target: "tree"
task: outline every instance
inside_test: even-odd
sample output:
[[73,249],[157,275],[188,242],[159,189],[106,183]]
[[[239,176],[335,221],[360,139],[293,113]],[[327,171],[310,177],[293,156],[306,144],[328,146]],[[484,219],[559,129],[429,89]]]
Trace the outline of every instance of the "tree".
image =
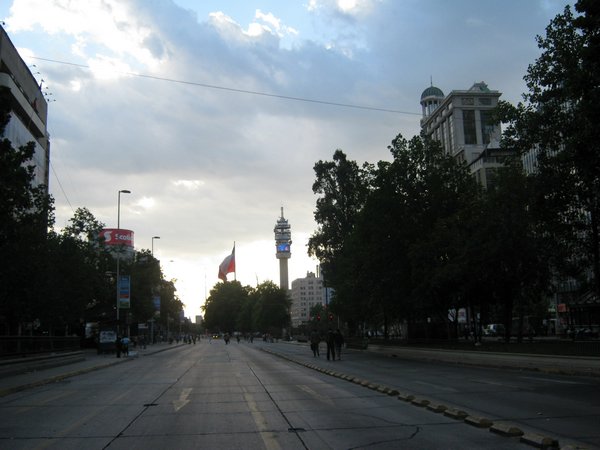
[[276,336],[280,335],[283,328],[287,328],[290,323],[290,314],[291,300],[287,297],[287,292],[276,285],[271,281],[266,281],[257,286],[250,294],[249,297],[254,298],[253,312],[254,326],[255,330],[265,331]]
[[319,229],[309,238],[308,249],[309,255],[315,256],[320,262],[327,281],[335,284],[335,280],[338,275],[335,264],[335,258],[342,249],[345,241],[354,227],[356,216],[363,207],[369,190],[368,166],[359,167],[355,161],[349,161],[344,153],[338,149],[333,156],[333,161],[318,161],[314,167],[316,179],[313,185],[313,192],[322,196],[317,199],[315,217]]
[[210,292],[203,309],[206,328],[214,331],[229,332],[235,331],[235,327],[237,322],[238,314],[244,301],[248,296],[251,290],[249,287],[243,287],[239,281],[230,281],[228,282],[218,283]]
[[[5,333],[19,333],[23,323],[30,323],[34,320],[45,294],[41,288],[43,284],[39,278],[43,276],[45,247],[47,230],[53,223],[53,198],[47,195],[45,185],[34,185],[34,173],[35,167],[32,161],[35,149],[33,141],[15,150],[8,139],[0,139],[0,222],[0,253],[2,257],[0,264],[0,321],[7,325]],[[10,119],[10,103],[7,88],[0,88],[0,136],[4,136],[5,129]]]
[[134,319],[140,322],[144,322],[152,318],[154,310],[153,298],[163,279],[159,261],[152,256],[151,251],[146,249],[135,253],[135,262],[130,266],[131,284],[131,313]]
[[438,143],[427,138],[415,137],[409,141],[398,135],[389,148],[393,158],[393,162],[379,162],[376,168],[369,166],[369,173],[363,177],[368,181],[363,207],[357,210],[353,219],[353,225],[335,255],[335,264],[338,269],[334,286],[336,290],[331,310],[342,315],[348,322],[351,334],[356,332],[361,321],[368,321],[377,327],[382,326],[386,336],[391,325],[401,319],[413,320],[430,316],[446,317],[457,288],[456,273],[460,268],[456,256],[461,243],[451,239],[456,229],[449,230],[450,219],[469,207],[478,189],[465,166],[443,151]]
[[[505,161],[505,167],[499,172],[496,184],[485,193],[474,212],[472,232],[465,245],[465,259],[468,267],[477,267],[478,271],[463,279],[464,295],[474,313],[479,312],[484,320],[488,318],[491,310],[500,316],[505,326],[506,340],[510,339],[513,318],[533,314],[538,305],[546,306],[538,309],[547,309],[546,300],[551,284],[551,274],[548,262],[548,256],[554,244],[544,231],[533,206],[535,188],[535,180],[525,176],[519,160],[514,159]],[[520,341],[522,327],[517,330]]]
[[[522,152],[534,151],[538,152],[538,183],[545,188],[538,200],[547,212],[548,223],[547,232],[555,237],[556,242],[569,249],[571,254],[570,261],[577,270],[581,281],[589,280],[591,289],[600,297],[600,129],[597,125],[600,114],[600,37],[600,8],[597,1],[579,0],[574,7],[581,14],[575,18],[569,6],[552,20],[546,29],[546,36],[537,36],[537,42],[543,54],[528,68],[525,78],[529,90],[524,96],[525,101],[512,108],[504,105],[503,118],[509,125],[505,133],[505,144]],[[591,267],[592,276],[587,275]]]

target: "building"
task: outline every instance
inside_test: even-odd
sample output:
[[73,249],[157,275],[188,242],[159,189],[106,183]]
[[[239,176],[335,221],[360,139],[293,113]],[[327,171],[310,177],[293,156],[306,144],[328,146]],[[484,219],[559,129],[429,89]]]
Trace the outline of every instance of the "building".
[[307,272],[306,277],[297,279],[292,282],[291,295],[292,302],[291,311],[291,317],[292,327],[297,327],[310,320],[310,311],[312,307],[319,304],[327,306],[331,297],[331,288],[324,287],[324,281],[322,277],[312,272]]
[[306,277],[297,279],[292,282],[291,293],[292,304],[291,307],[291,321],[293,327],[297,327],[303,323],[310,321],[310,309],[317,304],[326,305],[325,291],[322,278],[317,276],[312,272],[307,272]]
[[279,261],[280,269],[280,288],[287,291],[289,289],[288,266],[288,260],[291,256],[291,246],[292,242],[291,237],[291,228],[287,219],[284,218],[283,211],[283,206],[281,209],[281,216],[278,220],[275,226],[274,231],[276,247],[276,256]]
[[44,185],[48,194],[50,158],[50,141],[47,129],[47,121],[48,105],[43,94],[41,83],[39,84],[25,62],[22,59],[2,26],[0,26],[0,87],[7,88],[10,94],[10,120],[2,137],[9,139],[13,147],[17,148],[25,145],[29,142],[35,142],[35,153],[33,158],[35,167],[35,175],[34,182],[35,186]]
[[424,90],[421,96],[422,118],[420,122],[422,131],[425,135],[439,141],[445,152],[466,163],[472,173],[483,186],[489,186],[494,180],[495,174],[502,165],[505,158],[510,152],[500,149],[499,143],[501,135],[501,126],[492,120],[492,111],[497,106],[501,93],[490,89],[484,82],[478,82],[467,90],[454,90],[445,97],[441,89],[431,86]]

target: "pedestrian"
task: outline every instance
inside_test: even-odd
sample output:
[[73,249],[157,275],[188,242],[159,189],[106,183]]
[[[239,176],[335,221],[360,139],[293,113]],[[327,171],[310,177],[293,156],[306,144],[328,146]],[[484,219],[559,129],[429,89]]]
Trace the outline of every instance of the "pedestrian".
[[327,349],[327,360],[331,360],[335,361],[335,339],[333,331],[330,328],[327,333],[326,339]]
[[115,344],[116,356],[118,358],[122,357],[121,356],[122,344],[121,337],[119,336],[117,336]]
[[341,350],[344,343],[344,338],[340,330],[338,328],[334,334],[334,338],[335,352],[337,355],[338,360],[341,360]]
[[128,356],[129,354],[129,349],[130,339],[128,336],[124,336],[121,340],[121,345],[124,356]]
[[316,329],[313,329],[310,336],[310,343],[311,349],[313,353],[313,357],[318,357],[320,356],[319,351],[320,336]]

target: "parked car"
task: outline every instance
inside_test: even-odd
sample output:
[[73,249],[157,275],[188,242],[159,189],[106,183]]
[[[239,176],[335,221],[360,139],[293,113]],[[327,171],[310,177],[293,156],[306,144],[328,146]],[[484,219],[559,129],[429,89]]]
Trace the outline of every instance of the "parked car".
[[487,324],[483,330],[484,337],[485,336],[504,336],[505,332],[505,328],[503,324]]

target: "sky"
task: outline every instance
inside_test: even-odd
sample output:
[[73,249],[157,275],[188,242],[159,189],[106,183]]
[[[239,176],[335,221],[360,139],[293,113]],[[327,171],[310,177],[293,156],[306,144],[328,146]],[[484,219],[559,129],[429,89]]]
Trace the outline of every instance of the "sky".
[[153,249],[167,279],[173,279],[187,316],[194,319],[217,280],[218,266],[236,245],[236,279],[244,285],[280,280],[273,230],[282,208],[291,226],[292,238],[289,282],[315,271],[318,262],[307,254],[308,239],[317,229],[314,214],[317,197],[312,191],[315,162],[330,160],[337,148],[359,163],[391,159],[388,146],[399,133],[408,138],[419,134],[420,95],[431,83],[446,92],[466,89],[479,80],[502,93],[501,99],[517,103],[526,89],[522,76],[540,54],[535,38],[569,2],[560,0],[262,0],[0,0],[0,17],[11,40],[42,85],[49,101],[48,129],[51,141],[50,191],[55,200],[57,230],[66,225],[78,207],[85,207],[110,229],[117,226],[118,190],[130,190],[132,194],[121,194],[120,226],[135,231],[135,249]]

